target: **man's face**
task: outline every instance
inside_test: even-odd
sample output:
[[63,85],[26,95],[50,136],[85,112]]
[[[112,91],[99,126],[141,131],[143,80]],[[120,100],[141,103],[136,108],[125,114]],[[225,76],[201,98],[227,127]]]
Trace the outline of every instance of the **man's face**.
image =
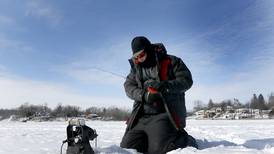
[[143,63],[146,59],[147,57],[147,53],[143,50],[145,49],[141,50],[134,54],[133,57],[134,62],[137,64]]

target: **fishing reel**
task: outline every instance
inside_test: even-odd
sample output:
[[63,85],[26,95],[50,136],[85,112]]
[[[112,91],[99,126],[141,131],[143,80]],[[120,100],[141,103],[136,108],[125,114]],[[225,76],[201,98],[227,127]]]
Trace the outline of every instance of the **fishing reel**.
[[[89,141],[92,140],[96,139],[95,142],[95,148],[97,145],[97,136],[96,130],[93,129],[85,125],[85,120],[83,119],[74,118],[74,119],[69,120],[67,128],[67,139],[63,141],[63,143],[62,145],[67,142],[68,145],[66,154],[94,154],[94,152],[90,145]],[[62,154],[62,147],[61,148],[61,154]]]

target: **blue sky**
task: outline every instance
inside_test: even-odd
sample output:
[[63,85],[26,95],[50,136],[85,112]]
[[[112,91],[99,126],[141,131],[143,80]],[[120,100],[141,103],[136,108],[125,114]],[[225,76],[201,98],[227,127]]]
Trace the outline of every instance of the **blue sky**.
[[46,103],[51,107],[55,107],[58,103],[76,105],[83,107],[94,106],[115,106],[128,108],[132,107],[132,101],[126,97],[123,87],[124,79],[93,68],[98,68],[126,76],[130,68],[127,60],[131,55],[130,43],[133,37],[141,35],[147,36],[153,42],[160,42],[164,43],[169,53],[181,57],[192,72],[194,83],[193,87],[186,93],[187,103],[187,108],[192,109],[194,100],[200,100],[206,103],[211,98],[215,101],[237,98],[244,103],[248,101],[254,93],[261,93],[266,96],[273,91],[274,53],[274,3],[270,1],[247,0],[243,1],[233,0],[228,1],[222,0],[189,0],[183,1],[177,0],[171,1],[163,0],[159,1],[153,0],[127,1],[87,0],[75,1],[61,0],[57,1],[53,0],[1,0],[0,5],[0,108],[7,108],[16,107],[25,102],[36,104]]

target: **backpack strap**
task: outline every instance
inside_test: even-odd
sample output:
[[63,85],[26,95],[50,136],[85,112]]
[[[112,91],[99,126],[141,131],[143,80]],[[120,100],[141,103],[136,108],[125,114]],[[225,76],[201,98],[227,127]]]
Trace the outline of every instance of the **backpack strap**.
[[168,69],[171,64],[171,59],[169,57],[165,57],[167,58],[163,59],[161,63],[160,76],[161,81],[167,80],[168,78]]

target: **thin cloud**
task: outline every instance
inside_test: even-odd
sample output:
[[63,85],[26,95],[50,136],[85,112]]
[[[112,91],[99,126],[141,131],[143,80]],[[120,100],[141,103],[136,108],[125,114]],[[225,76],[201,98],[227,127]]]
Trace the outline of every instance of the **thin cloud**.
[[13,53],[15,52],[19,54],[21,53],[32,52],[34,51],[32,47],[26,43],[22,41],[14,39],[10,39],[5,36],[0,34],[0,56],[2,52],[3,53],[7,53],[5,52]]
[[128,59],[129,59],[131,55],[130,44],[130,39],[122,39],[112,38],[115,39],[113,42],[105,42],[104,46],[95,49],[92,47],[83,47],[81,54],[77,57],[79,60],[74,62],[78,64],[84,63],[86,67],[87,66],[92,66],[97,67],[114,70],[120,70],[120,68],[124,69],[125,65],[129,67]]
[[28,0],[26,7],[26,11],[25,15],[31,17],[33,17],[39,19],[44,20],[50,24],[52,26],[56,26],[60,24],[63,18],[63,17],[58,9],[57,9],[53,6],[48,3],[46,2],[48,1],[38,0],[30,0],[29,2]]
[[96,84],[107,84],[111,85],[120,86],[123,84],[124,80],[125,79],[120,76],[116,76],[118,75],[112,74],[115,72],[110,72],[94,67],[92,68],[78,68],[67,70],[66,71],[67,75],[68,75],[80,81],[85,83]]
[[0,15],[0,24],[3,25],[9,25],[15,22],[14,19],[8,16],[2,15]]
[[[248,102],[254,93],[258,94],[261,93],[265,96],[273,92],[274,78],[273,71],[274,73],[274,47],[272,42],[274,42],[274,33],[273,29],[274,25],[274,13],[273,5],[269,5],[269,3],[256,3],[256,5],[247,8],[241,12],[245,16],[252,18],[251,22],[241,16],[232,18],[232,21],[228,22],[228,21],[215,30],[200,35],[186,40],[182,40],[183,44],[172,45],[171,51],[183,58],[186,63],[189,67],[193,74],[194,84],[192,88],[186,93],[187,108],[192,108],[194,100],[201,100],[206,104],[210,98],[214,101],[219,102],[223,100],[237,98],[244,103]],[[225,56],[226,51],[233,51],[238,48],[233,47],[235,44],[245,40],[254,38],[257,35],[255,42],[249,45],[250,47],[245,50],[238,50],[238,52],[246,52],[241,59],[241,62],[233,65],[238,67],[236,71],[226,72],[227,67],[219,61]],[[213,42],[206,42],[207,38],[225,33],[224,37],[231,38],[230,42],[221,45],[211,44]],[[237,32],[233,29],[229,28],[237,25],[243,20],[245,21],[246,26],[241,32]],[[214,81],[224,77],[226,78],[221,82],[214,83],[208,82],[203,79]]]
[[5,76],[3,75],[7,74],[7,70],[5,66],[0,64],[0,77]]
[[230,99],[237,98],[244,103],[246,103],[251,98],[252,94],[257,93],[255,94],[261,93],[265,95],[266,96],[271,92],[273,92],[274,79],[273,71],[274,73],[274,64],[272,63],[267,67],[265,67],[258,70],[254,70],[247,72],[236,73],[234,74],[234,78],[227,82],[218,85],[214,85],[210,86],[204,84],[196,85],[194,84],[193,88],[189,91],[189,95],[188,99],[192,102],[196,99],[197,100],[202,100],[207,103],[207,102],[210,98],[216,101],[221,101],[226,99]]
[[129,100],[125,97],[120,98],[101,96],[103,97],[97,96],[92,96],[92,94],[88,95],[79,94],[77,91],[70,87],[56,83],[47,82],[39,81],[34,81],[14,76],[12,77],[7,74],[2,75],[4,76],[0,76],[0,96],[1,100],[0,104],[0,108],[6,108],[17,107],[23,103],[28,102],[32,104],[42,104],[47,103],[51,107],[55,107],[57,103],[61,103],[64,105],[68,104],[72,105],[76,105],[84,108],[92,106],[104,107],[109,106],[114,106],[123,107],[126,105],[130,105]]
[[82,51],[76,58],[75,56],[75,60],[68,64],[59,66],[53,66],[50,70],[56,73],[60,73],[71,77],[76,80],[84,83],[93,84],[98,84],[118,86],[122,86],[126,76],[129,71],[129,67],[128,58],[130,57],[131,51],[128,51],[129,49],[128,41],[116,41],[108,44],[110,45],[108,46],[97,49],[90,47],[83,47]]
[[[187,66],[191,68],[196,68],[192,70],[196,73],[194,74],[201,77],[210,72],[216,72],[221,71],[223,67],[221,65],[217,64],[217,60],[221,58],[223,56],[223,52],[221,52],[222,49],[214,45],[204,41],[202,37],[198,37],[198,38],[186,41],[182,40],[183,43],[177,43],[179,44],[172,43],[167,46],[171,46],[166,50],[171,51],[170,53],[182,58],[185,62]],[[205,36],[207,35],[202,35]]]

